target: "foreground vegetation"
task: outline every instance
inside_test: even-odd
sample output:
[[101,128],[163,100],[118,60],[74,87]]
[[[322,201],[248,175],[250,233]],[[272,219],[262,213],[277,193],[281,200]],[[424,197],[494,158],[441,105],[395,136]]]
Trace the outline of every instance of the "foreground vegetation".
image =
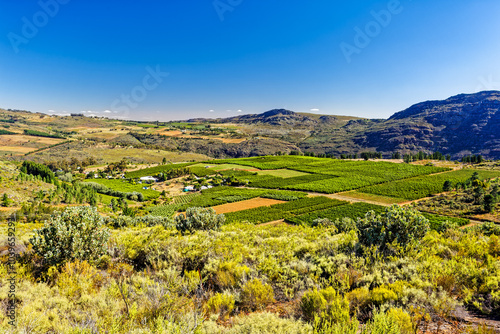
[[[429,221],[414,211],[393,207],[381,215],[367,214],[364,219],[339,221],[314,227],[271,226],[257,227],[250,224],[208,225],[206,230],[179,231],[175,226],[136,227],[111,230],[110,237],[101,219],[91,208],[77,209],[53,217],[50,224],[59,229],[82,226],[78,216],[85,217],[85,226],[97,229],[93,236],[74,229],[76,238],[59,240],[50,247],[75,250],[55,258],[46,252],[47,233],[58,233],[48,224],[29,241],[25,240],[26,251],[17,266],[18,332],[90,333],[99,332],[130,333],[225,333],[254,332],[259,328],[262,333],[356,333],[361,323],[366,323],[362,333],[414,333],[433,326],[444,329],[454,317],[454,310],[461,305],[472,311],[488,314],[498,314],[500,307],[499,283],[500,233],[499,228],[449,229],[441,233],[429,230]],[[8,291],[6,266],[0,266],[0,299],[6,301]],[[1,317],[0,327],[8,331],[7,318]],[[73,248],[78,244],[92,247],[82,249]],[[92,246],[94,242],[105,248]]]
[[[17,220],[15,251],[19,256],[16,266],[16,283],[17,330],[10,327],[5,312],[1,314],[0,328],[8,333],[397,333],[453,332],[492,333],[492,328],[469,327],[464,319],[479,314],[489,319],[500,313],[500,227],[491,223],[479,224],[470,220],[480,213],[485,220],[494,220],[499,211],[498,171],[485,168],[451,171],[437,167],[363,161],[338,161],[327,158],[280,156],[170,164],[166,162],[151,168],[128,172],[129,161],[121,160],[85,174],[76,160],[68,164],[44,164],[29,162],[17,165],[1,163],[0,194],[0,231],[7,236],[7,220]],[[416,199],[443,192],[441,196],[404,206],[385,207],[386,203],[347,202],[349,196],[318,194],[353,188],[371,199]],[[0,304],[7,305],[9,298],[7,240],[0,244],[2,260],[0,267]],[[251,201],[270,204],[246,210],[241,206]],[[159,181],[151,184],[137,178],[152,175]],[[214,211],[220,206],[233,208],[223,215]]]

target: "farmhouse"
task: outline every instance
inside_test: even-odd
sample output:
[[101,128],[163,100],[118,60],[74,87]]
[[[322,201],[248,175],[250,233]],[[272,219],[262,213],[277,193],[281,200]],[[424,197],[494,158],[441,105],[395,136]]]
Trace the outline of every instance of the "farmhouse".
[[140,180],[146,182],[156,182],[159,180],[151,176],[144,176],[146,177],[141,177]]

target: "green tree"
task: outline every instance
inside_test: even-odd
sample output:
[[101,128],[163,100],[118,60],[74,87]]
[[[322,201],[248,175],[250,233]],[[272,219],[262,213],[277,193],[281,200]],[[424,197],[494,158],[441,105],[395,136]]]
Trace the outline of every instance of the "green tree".
[[34,231],[34,236],[30,239],[34,252],[43,258],[46,264],[50,266],[54,265],[58,266],[70,261],[76,260],[93,262],[106,253],[106,245],[110,235],[109,231],[105,226],[102,218],[98,213],[96,207],[68,207],[61,213],[57,212],[44,224],[43,228]]
[[443,190],[444,192],[448,192],[448,191],[452,190],[453,186],[453,185],[452,181],[448,180],[446,180],[443,185]]
[[2,206],[7,207],[9,207],[12,201],[5,192],[2,197]]
[[485,211],[489,213],[493,212],[496,206],[497,200],[495,197],[490,194],[484,196],[483,206],[484,210]]

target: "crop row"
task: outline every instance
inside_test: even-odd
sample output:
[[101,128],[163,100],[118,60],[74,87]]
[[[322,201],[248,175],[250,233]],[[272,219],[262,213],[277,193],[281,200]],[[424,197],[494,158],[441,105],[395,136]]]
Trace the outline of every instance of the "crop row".
[[438,215],[429,213],[423,213],[425,212],[422,213],[429,221],[431,229],[440,231],[441,230],[443,225],[446,221],[457,224],[459,226],[465,226],[469,224],[470,224],[470,220],[462,218],[459,218],[443,216]]
[[[401,198],[409,200],[414,200],[431,196],[438,193],[442,192],[444,182],[448,180],[452,181],[453,183],[464,182],[471,177],[475,170],[459,170],[450,172],[433,175],[415,177],[413,178],[397,181],[366,187],[359,190],[361,192],[385,196]],[[485,171],[481,170],[478,171],[480,179],[488,179],[500,176],[500,172],[496,171]]]
[[307,194],[301,192],[258,189],[250,189],[227,187],[215,187],[207,190],[203,190],[201,196],[197,196],[189,203],[182,206],[181,211],[189,207],[206,207],[224,204],[231,202],[245,200],[258,197],[277,198],[290,198],[295,199],[307,197]]
[[144,197],[145,201],[146,200],[154,199],[159,197],[160,193],[154,190],[147,189],[143,189],[143,185],[139,184],[132,184],[127,181],[110,179],[93,179],[89,182],[84,182],[87,183],[99,184],[105,187],[118,192],[127,193],[141,193]]
[[250,185],[254,187],[276,189],[296,189],[295,186],[300,184],[304,184],[311,183],[317,181],[321,181],[333,178],[335,176],[316,174],[311,174],[309,175],[300,176],[289,178],[283,178],[266,175],[259,176],[254,178],[250,178]]
[[169,205],[164,205],[156,206],[150,209],[149,214],[149,215],[154,216],[168,217],[169,218],[173,217],[175,213],[176,212],[180,209],[181,205],[179,204],[171,204]]
[[358,217],[364,217],[367,212],[372,210],[378,213],[384,212],[385,208],[381,206],[365,203],[358,203],[350,204],[338,206],[324,210],[312,212],[312,213],[301,215],[286,219],[286,221],[293,224],[302,225],[312,225],[313,221],[320,218],[322,219],[326,218],[332,221],[346,217],[354,219]]
[[133,179],[148,176],[153,176],[159,174],[159,173],[168,171],[174,169],[182,168],[190,166],[196,163],[193,163],[195,162],[191,163],[171,164],[166,165],[162,165],[154,167],[142,169],[135,171],[126,173],[126,177],[129,178]]
[[265,223],[277,220],[290,218],[294,216],[298,213],[333,207],[345,204],[344,202],[324,197],[311,197],[285,203],[272,205],[268,207],[262,207],[234,212],[225,214],[227,223],[239,222],[245,221],[256,224],[257,223]]

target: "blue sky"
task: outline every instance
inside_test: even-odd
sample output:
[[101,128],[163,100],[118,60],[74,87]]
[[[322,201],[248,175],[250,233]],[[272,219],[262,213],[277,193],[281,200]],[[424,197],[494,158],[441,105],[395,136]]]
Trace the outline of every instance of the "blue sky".
[[275,108],[285,108],[296,111],[378,118],[386,118],[398,111],[425,100],[443,99],[453,95],[500,88],[500,44],[498,40],[500,29],[500,2],[496,0],[468,1],[432,0],[348,1],[317,0],[308,2],[291,0],[263,1],[236,0],[160,1],[44,0],[36,1],[0,0],[0,107],[45,112],[67,113],[72,112],[145,120],[167,120],[197,117],[226,117],[242,113],[259,113]]

